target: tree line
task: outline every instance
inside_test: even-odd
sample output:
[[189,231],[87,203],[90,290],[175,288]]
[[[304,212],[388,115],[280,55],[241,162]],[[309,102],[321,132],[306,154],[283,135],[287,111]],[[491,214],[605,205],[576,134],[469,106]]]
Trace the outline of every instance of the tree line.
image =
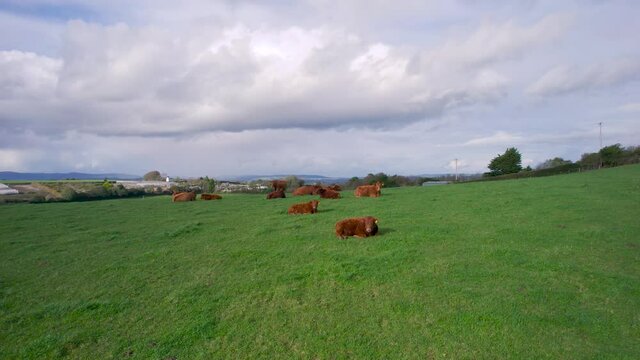
[[521,153],[514,147],[506,149],[505,153],[499,155],[492,159],[488,166],[490,171],[482,175],[486,178],[529,172],[541,172],[545,174],[553,174],[553,171],[548,171],[552,169],[573,170],[577,171],[597,169],[603,167],[612,167],[630,164],[640,163],[640,146],[632,146],[624,147],[618,143],[601,148],[598,152],[592,153],[584,153],[578,161],[574,162],[558,157],[546,160],[536,166],[535,170],[529,166],[522,168]]
[[[511,147],[491,160],[488,166],[490,171],[483,174],[462,174],[458,176],[458,181],[468,181],[539,176],[544,176],[570,172],[640,163],[640,146],[632,146],[624,147],[618,143],[604,147],[597,152],[591,153],[584,153],[579,160],[575,162],[559,157],[548,159],[532,168],[530,166],[522,167],[522,155],[517,148]],[[380,172],[375,174],[371,173],[362,178],[352,177],[342,185],[344,189],[354,189],[359,186],[373,184],[379,181],[386,187],[419,186],[428,181],[446,180],[451,181],[456,177],[452,174],[430,177],[391,175]],[[177,184],[170,190],[177,191],[188,191],[195,189],[202,192],[214,192],[217,184],[215,180],[207,176],[194,179],[173,179]],[[286,176],[287,188],[292,189],[305,185],[305,181],[295,176]],[[159,171],[153,170],[144,175],[144,180],[164,180]],[[256,180],[248,183],[252,185],[262,185],[270,190],[270,180]]]

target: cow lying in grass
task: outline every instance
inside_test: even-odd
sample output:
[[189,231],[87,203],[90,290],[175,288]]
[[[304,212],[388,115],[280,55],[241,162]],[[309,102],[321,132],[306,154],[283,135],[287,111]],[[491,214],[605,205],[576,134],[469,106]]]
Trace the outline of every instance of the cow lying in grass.
[[312,200],[311,202],[305,203],[291,205],[291,206],[288,210],[288,214],[313,214],[318,212],[317,208],[319,203],[320,202],[316,200]]
[[201,200],[218,200],[223,198],[219,195],[215,194],[211,194],[203,193],[200,197]]
[[292,194],[295,196],[308,195],[316,195],[318,191],[321,187],[316,185],[306,185],[298,188],[294,190]]
[[317,191],[317,192],[320,197],[326,199],[336,199],[340,198],[340,193],[336,191],[326,188],[322,188]]
[[367,237],[376,235],[378,231],[378,219],[370,216],[359,218],[350,218],[342,220],[336,223],[335,230],[336,234],[339,238],[344,239],[349,236],[362,237]]
[[267,195],[267,199],[286,198],[284,190],[277,190],[272,192]]
[[359,186],[355,189],[354,193],[356,197],[379,197],[381,194],[381,189],[384,184],[383,183],[378,181],[373,185],[367,185]]
[[196,196],[195,192],[177,192],[179,193],[174,193],[172,196],[172,201],[175,202],[179,202],[192,201],[196,200]]
[[276,192],[280,190],[285,191],[287,187],[287,181],[283,180],[273,180],[271,182],[274,192]]
[[337,184],[334,184],[327,187],[327,188],[334,191],[342,191],[342,190],[341,186]]

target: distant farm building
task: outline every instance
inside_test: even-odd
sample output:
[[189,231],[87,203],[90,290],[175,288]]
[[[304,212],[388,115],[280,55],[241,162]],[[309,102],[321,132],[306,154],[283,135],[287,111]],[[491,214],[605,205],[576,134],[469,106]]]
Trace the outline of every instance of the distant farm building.
[[235,192],[262,192],[269,189],[270,187],[264,184],[250,184],[238,182],[228,181],[222,181],[224,182],[219,182],[216,186],[217,191],[222,192],[228,193]]
[[176,184],[175,182],[159,181],[132,181],[124,180],[122,181],[116,181],[117,184],[121,184],[124,188],[128,189],[137,188],[154,188],[169,189]]
[[11,195],[20,193],[17,191],[19,190],[13,189],[4,184],[0,183],[0,195]]

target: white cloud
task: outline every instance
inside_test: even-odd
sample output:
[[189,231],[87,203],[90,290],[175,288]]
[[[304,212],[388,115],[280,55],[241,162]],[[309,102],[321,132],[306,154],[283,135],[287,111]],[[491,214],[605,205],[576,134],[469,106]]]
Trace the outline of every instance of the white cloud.
[[433,50],[427,50],[421,54],[420,68],[427,69],[442,70],[453,66],[468,67],[475,67],[518,58],[532,51],[536,47],[546,44],[563,34],[571,22],[571,17],[560,15],[550,15],[530,26],[523,26],[511,21],[503,23],[485,23],[472,33],[458,38],[448,40],[441,46]]
[[0,51],[0,102],[4,99],[20,99],[40,101],[45,97],[47,98],[53,94],[57,86],[59,72],[62,65],[62,61],[44,56],[39,56],[33,53],[14,51]]
[[597,90],[611,86],[640,80],[640,59],[624,59],[580,68],[576,66],[568,66],[564,65],[555,67],[547,72],[527,89],[527,93],[538,96],[554,96],[582,91]]
[[0,168],[5,169],[11,169],[15,171],[23,171],[28,168],[25,168],[28,152],[24,150],[8,149],[0,149]]
[[523,139],[523,137],[519,135],[513,134],[503,131],[498,131],[492,135],[485,137],[476,138],[469,140],[462,145],[465,146],[475,146],[498,145],[512,145],[520,143]]
[[[14,96],[15,100],[2,115],[11,127],[30,119],[30,128],[36,131],[66,130],[71,129],[94,134],[166,136],[197,131],[207,131],[297,127],[312,128],[358,125],[377,127],[395,126],[434,117],[462,106],[493,102],[504,96],[507,77],[495,69],[486,68],[462,70],[408,72],[407,68],[416,51],[383,43],[367,43],[358,36],[338,29],[293,27],[281,29],[253,28],[240,24],[210,34],[205,33],[187,38],[153,27],[132,27],[122,23],[108,26],[71,20],[67,26],[62,57],[58,59],[42,58],[34,66],[26,61],[18,63],[17,73],[40,71],[51,79],[51,86],[40,88],[48,101],[37,109],[24,97]],[[452,56],[445,51],[431,57],[431,61],[448,62]],[[0,86],[14,88],[14,80],[0,77]],[[508,26],[503,31],[513,31],[513,26]],[[46,119],[39,116],[40,111],[46,113]]]
[[[225,175],[262,172],[314,172],[347,176],[379,171],[408,174],[450,171],[450,160],[459,158],[466,171],[482,171],[495,153],[515,144],[533,162],[556,156],[573,158],[594,147],[595,122],[605,121],[605,142],[634,142],[640,132],[634,110],[640,94],[635,59],[640,58],[633,35],[639,32],[632,3],[604,2],[581,4],[540,0],[523,2],[431,1],[323,1],[277,2],[188,0],[177,5],[172,1],[27,0],[0,10],[0,143],[5,168],[65,171],[69,169],[142,173],[154,167],[177,175]],[[193,168],[192,163],[209,164],[212,154],[219,155],[210,167]],[[543,96],[544,106],[524,94]],[[557,64],[577,64],[568,69]],[[187,157],[194,162],[176,161]]]
[[617,108],[618,111],[624,113],[640,113],[640,103],[628,103]]

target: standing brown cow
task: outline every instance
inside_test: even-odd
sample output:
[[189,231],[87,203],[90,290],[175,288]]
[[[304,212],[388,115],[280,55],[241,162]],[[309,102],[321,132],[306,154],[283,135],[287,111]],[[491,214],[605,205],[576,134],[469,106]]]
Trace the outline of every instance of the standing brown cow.
[[349,236],[362,237],[367,237],[376,235],[378,231],[378,219],[374,217],[368,216],[367,217],[357,218],[350,218],[342,220],[336,223],[335,230],[336,234],[339,238],[344,239]]
[[316,200],[312,200],[311,202],[305,203],[291,205],[291,206],[288,210],[288,214],[313,214],[318,212],[317,208],[319,203],[320,202]]
[[267,195],[267,199],[286,198],[284,190],[277,190],[272,192]]
[[316,185],[306,185],[298,188],[294,190],[292,194],[295,196],[306,195],[316,195],[318,191],[321,187]]
[[359,186],[355,189],[354,193],[356,197],[379,197],[381,194],[381,189],[384,184],[382,182],[378,181],[373,185],[367,185]]
[[287,181],[285,180],[272,180],[271,183],[274,191],[277,191],[282,190],[283,192],[286,191],[287,185]]
[[172,201],[175,202],[179,202],[194,201],[196,200],[196,196],[195,192],[191,191],[193,192],[182,192],[174,193],[172,196]]

